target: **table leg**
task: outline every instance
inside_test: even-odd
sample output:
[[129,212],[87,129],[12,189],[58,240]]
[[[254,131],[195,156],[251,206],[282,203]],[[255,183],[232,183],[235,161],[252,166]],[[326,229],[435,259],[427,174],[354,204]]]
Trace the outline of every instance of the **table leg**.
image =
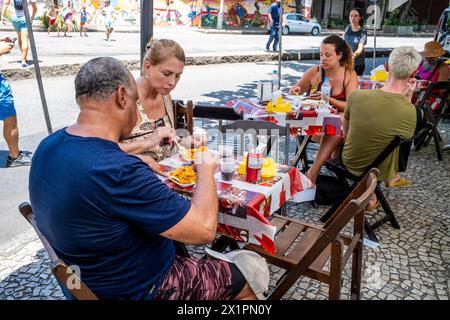
[[311,137],[309,136],[303,136],[297,135],[296,138],[297,150],[295,155],[292,161],[291,162],[292,166],[297,167],[297,166],[301,159],[302,154],[305,150],[306,146],[309,141]]

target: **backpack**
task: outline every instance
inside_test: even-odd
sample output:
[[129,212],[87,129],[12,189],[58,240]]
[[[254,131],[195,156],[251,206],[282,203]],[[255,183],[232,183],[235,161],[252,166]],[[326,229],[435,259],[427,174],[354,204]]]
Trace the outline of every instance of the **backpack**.
[[14,8],[18,10],[23,10],[23,1],[21,0],[13,0],[14,2]]
[[323,175],[319,175],[316,180],[316,186],[315,203],[323,205],[332,205],[340,199],[343,195],[349,188],[349,186],[346,181],[337,178],[333,176]]

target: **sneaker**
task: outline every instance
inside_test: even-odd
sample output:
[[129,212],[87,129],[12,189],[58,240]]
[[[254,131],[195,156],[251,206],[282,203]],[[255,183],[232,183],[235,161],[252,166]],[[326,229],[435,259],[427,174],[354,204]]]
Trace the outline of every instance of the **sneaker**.
[[23,68],[26,68],[30,65],[28,63],[24,62],[22,62],[21,65]]
[[24,153],[25,152],[21,151],[20,150],[19,155],[17,158],[13,158],[9,156],[8,157],[6,163],[6,168],[12,167],[27,166],[31,165],[31,158]]

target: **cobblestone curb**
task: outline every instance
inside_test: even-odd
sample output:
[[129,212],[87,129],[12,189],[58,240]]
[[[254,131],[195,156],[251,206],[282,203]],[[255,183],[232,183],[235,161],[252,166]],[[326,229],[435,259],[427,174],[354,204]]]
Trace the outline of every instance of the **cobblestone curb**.
[[[266,53],[264,54],[244,54],[213,56],[198,56],[186,58],[186,65],[204,65],[217,64],[234,63],[257,62],[269,62],[278,60],[278,53]],[[65,64],[46,66],[40,66],[41,73],[42,77],[48,77],[69,76],[77,74],[82,64],[83,63],[70,63]],[[282,61],[319,60],[319,49],[307,49],[305,50],[289,50],[282,53]],[[7,69],[2,71],[3,75],[10,80],[14,81],[35,78],[35,70],[33,66],[26,69],[21,68]],[[140,60],[121,60],[130,70],[136,70],[140,69]],[[389,55],[392,49],[377,49],[376,56],[381,57]],[[366,50],[366,57],[373,57],[373,48]]]

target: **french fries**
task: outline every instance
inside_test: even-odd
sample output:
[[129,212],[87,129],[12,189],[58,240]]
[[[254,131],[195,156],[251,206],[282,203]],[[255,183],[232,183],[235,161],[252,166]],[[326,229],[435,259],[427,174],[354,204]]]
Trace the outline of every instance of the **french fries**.
[[194,170],[192,166],[183,166],[185,167],[180,167],[173,171],[169,173],[170,178],[171,177],[175,177],[179,183],[184,184],[190,184],[196,182],[197,177],[197,173]]
[[184,160],[189,161],[193,161],[195,158],[195,153],[197,152],[201,152],[206,151],[209,149],[205,146],[202,146],[198,148],[194,148],[186,149],[182,150],[182,156]]

